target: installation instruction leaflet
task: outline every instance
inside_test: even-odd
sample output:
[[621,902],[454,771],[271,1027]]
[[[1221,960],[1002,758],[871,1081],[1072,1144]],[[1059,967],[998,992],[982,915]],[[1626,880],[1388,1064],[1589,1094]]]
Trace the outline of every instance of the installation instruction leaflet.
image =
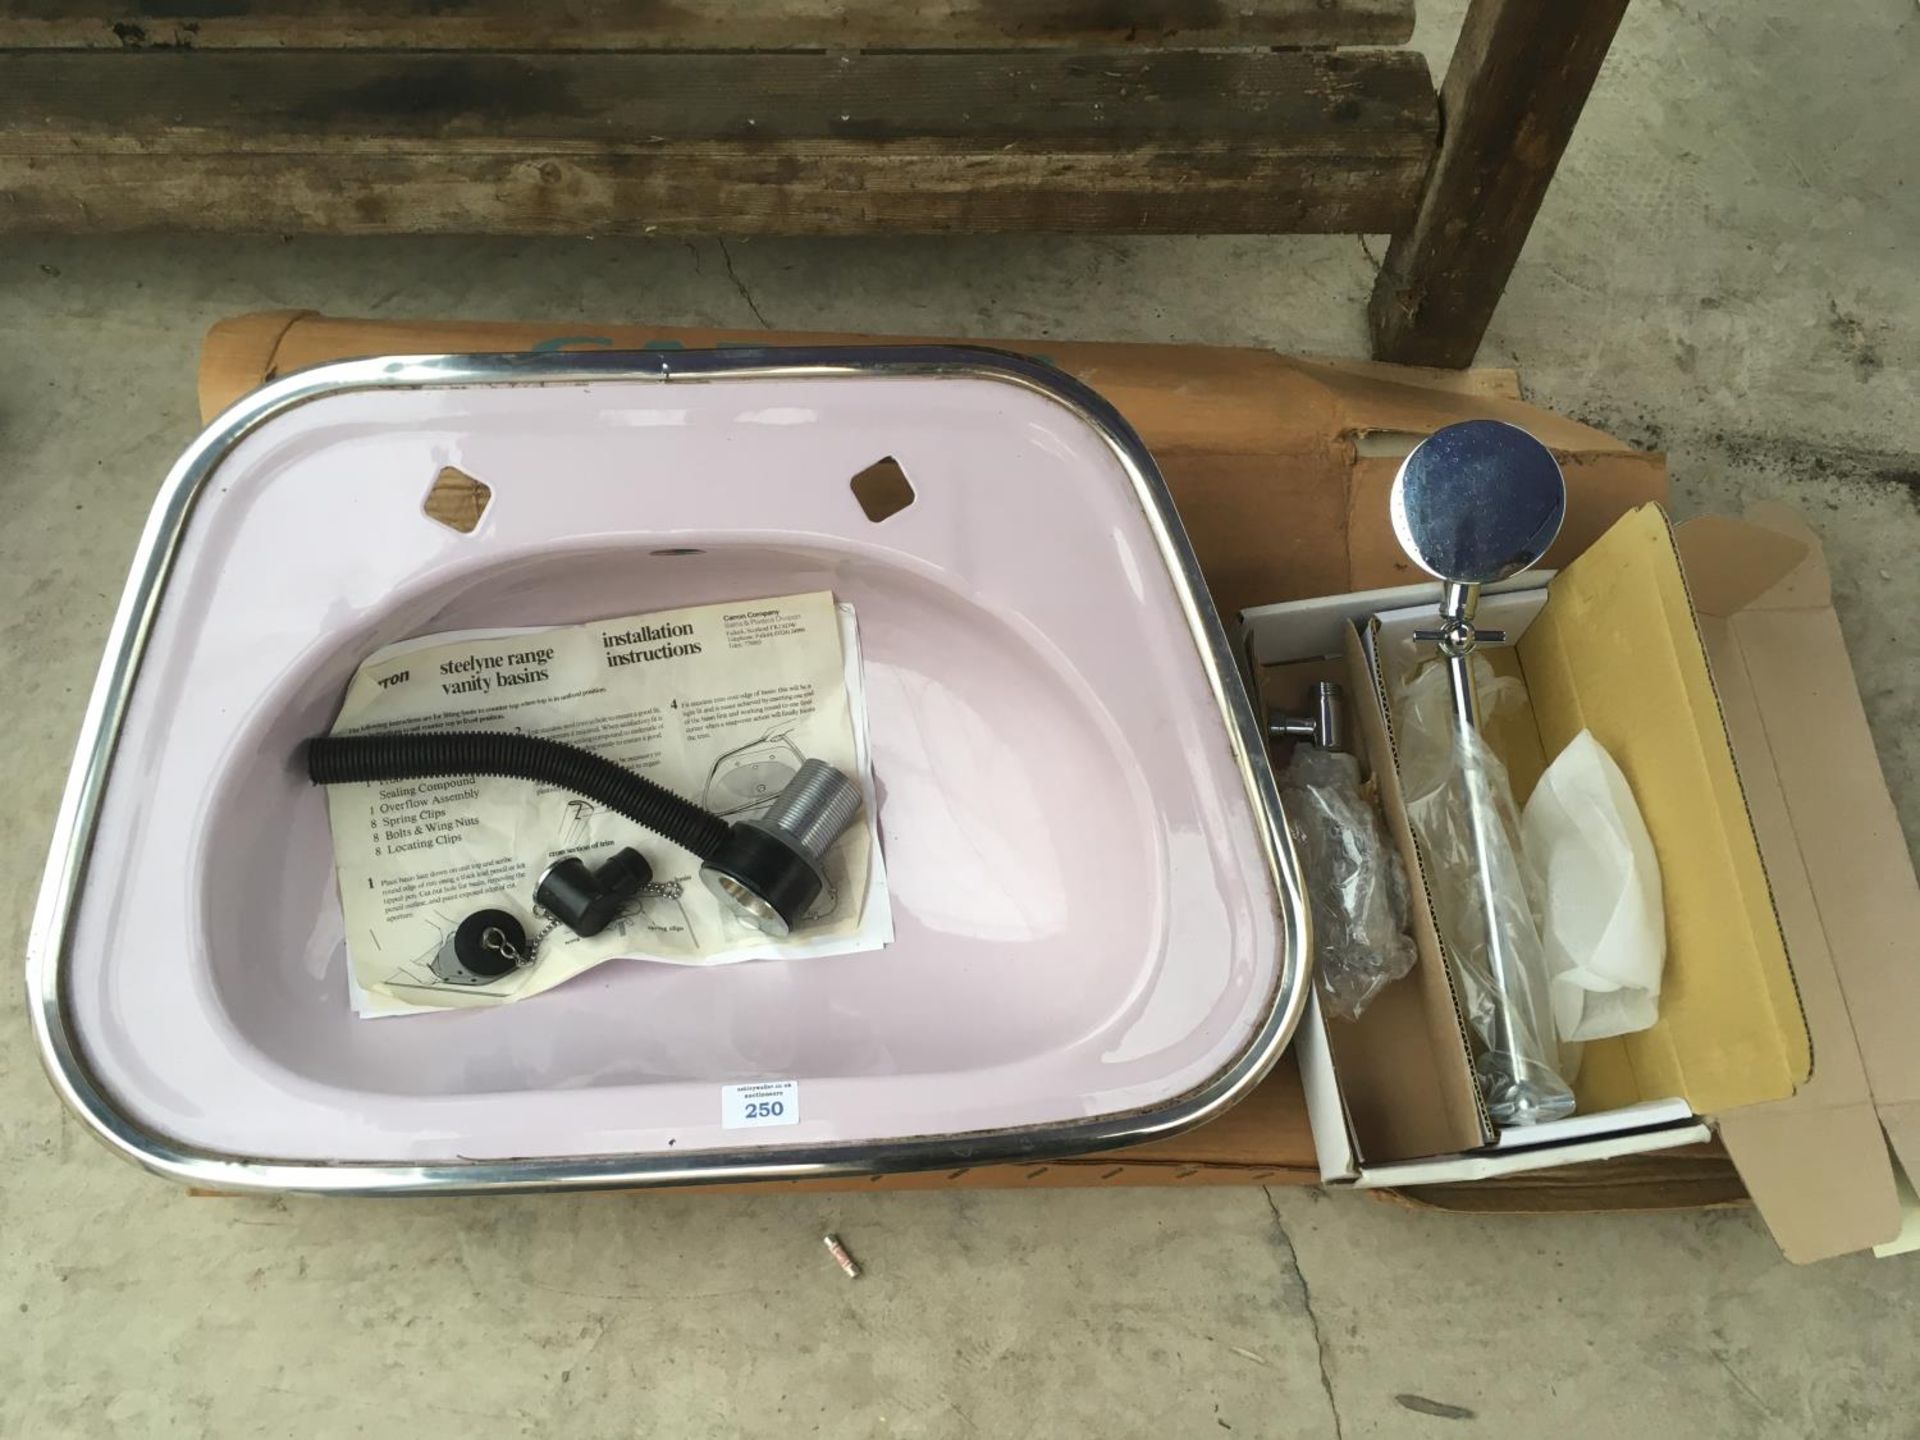
[[[330,813],[356,1010],[364,1016],[502,1003],[542,992],[616,956],[695,966],[871,950],[890,942],[893,933],[872,797],[857,631],[851,608],[822,592],[630,616],[563,628],[419,637],[381,650],[359,667],[332,732],[505,730],[562,741],[612,760],[732,821],[762,813],[806,758],[819,758],[857,779],[869,804],[826,858],[828,884],[790,940],[775,941],[727,912],[699,880],[696,857],[582,796],[513,779],[456,777],[331,786]],[[584,940],[533,909],[531,898],[537,879],[555,859],[577,854],[590,866],[631,845],[654,867],[653,883],[601,934]],[[497,980],[481,981],[448,959],[451,935],[463,918],[483,909],[503,909],[525,920],[533,961]]]

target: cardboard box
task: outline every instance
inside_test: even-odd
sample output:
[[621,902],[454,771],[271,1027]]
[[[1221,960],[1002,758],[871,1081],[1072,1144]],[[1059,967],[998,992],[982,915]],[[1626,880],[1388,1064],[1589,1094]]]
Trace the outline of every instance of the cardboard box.
[[[1659,1022],[1644,1033],[1588,1044],[1571,1119],[1501,1134],[1491,1127],[1472,1079],[1469,1038],[1429,914],[1415,905],[1420,965],[1353,1024],[1329,1024],[1315,1010],[1296,1043],[1324,1180],[1363,1186],[1443,1186],[1697,1144],[1713,1124],[1785,1254],[1800,1262],[1894,1242],[1901,1229],[1900,1168],[1920,1165],[1920,1061],[1907,1038],[1920,1020],[1920,891],[1881,776],[1832,607],[1817,539],[1799,518],[1776,506],[1672,527],[1652,505],[1631,512],[1557,576],[1531,575],[1490,589],[1480,616],[1510,634],[1497,665],[1525,679],[1529,704],[1488,727],[1523,803],[1546,761],[1583,728],[1594,731],[1632,783],[1663,869],[1669,952]],[[1376,691],[1415,655],[1411,635],[1438,595],[1433,585],[1255,609],[1242,616],[1250,671],[1262,700],[1288,706],[1313,666],[1342,672],[1387,821],[1414,876],[1424,864],[1398,799],[1392,717]]]
[[[1253,348],[979,340],[1050,360],[1098,388],[1121,409],[1154,453],[1178,502],[1222,615],[1262,602],[1404,583],[1415,578],[1386,522],[1386,495],[1399,459],[1418,439],[1446,422],[1485,416],[1524,425],[1553,446],[1569,477],[1570,515],[1555,556],[1568,559],[1628,508],[1665,495],[1664,459],[1520,401],[1518,376],[1505,370],[1435,371],[1352,362],[1309,362]],[[358,320],[285,310],[241,315],[214,325],[202,349],[198,395],[207,419],[260,384],[306,366],[357,356],[527,350],[917,342],[868,336],[761,332],[640,325]],[[1299,1075],[1289,1054],[1246,1102],[1198,1130],[1119,1152],[1025,1167],[989,1166],[859,1180],[784,1182],[784,1188],[812,1189],[1315,1182],[1320,1174]],[[1740,1203],[1743,1191],[1719,1147],[1705,1145],[1473,1185],[1451,1185],[1428,1204],[1486,1210],[1657,1209]]]

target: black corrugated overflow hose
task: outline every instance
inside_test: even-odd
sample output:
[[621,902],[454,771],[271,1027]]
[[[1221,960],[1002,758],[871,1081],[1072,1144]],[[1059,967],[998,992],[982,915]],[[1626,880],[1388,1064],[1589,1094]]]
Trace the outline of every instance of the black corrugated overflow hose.
[[315,737],[307,743],[307,770],[312,783],[324,785],[453,776],[491,776],[516,778],[571,791],[594,801],[659,834],[703,860],[711,859],[729,835],[729,823],[644,777],[578,747],[537,737],[507,733],[444,732],[440,733],[397,733]]

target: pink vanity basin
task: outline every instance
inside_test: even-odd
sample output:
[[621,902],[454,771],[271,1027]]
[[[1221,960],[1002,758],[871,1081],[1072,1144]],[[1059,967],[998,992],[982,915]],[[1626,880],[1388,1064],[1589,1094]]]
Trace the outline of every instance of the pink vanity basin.
[[[1099,398],[1043,366],[977,351],[842,351],[370,360],[283,379],[228,413],[182,458],[154,510],[86,722],[34,928],[28,965],[36,1027],[55,1084],[102,1138],[156,1170],[210,1186],[336,1191],[450,1190],[681,1182],[905,1168],[1086,1150],[1166,1133],[1216,1114],[1256,1081],[1287,1041],[1306,992],[1298,883],[1254,721],[1151,458]],[[327,728],[356,664],[380,645],[432,631],[539,625],[820,588],[855,606],[864,649],[876,788],[898,940],[880,953],[697,969],[614,961],[542,997],[499,1008],[368,1022],[352,1015],[324,797],[303,778],[299,742]],[[798,1124],[725,1128],[722,1087],[763,1079],[798,1082]],[[470,535],[428,518],[421,501],[445,465],[484,481],[494,496]],[[876,523],[848,480],[889,455],[911,480],[914,503]]]

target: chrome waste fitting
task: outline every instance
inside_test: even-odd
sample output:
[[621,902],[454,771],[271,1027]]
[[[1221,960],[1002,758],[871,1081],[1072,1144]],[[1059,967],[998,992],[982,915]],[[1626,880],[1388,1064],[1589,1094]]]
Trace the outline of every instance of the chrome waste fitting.
[[701,875],[708,888],[737,915],[772,936],[785,937],[825,886],[824,855],[862,809],[861,791],[851,779],[826,762],[808,758],[762,816],[733,822],[726,838],[702,867]]

